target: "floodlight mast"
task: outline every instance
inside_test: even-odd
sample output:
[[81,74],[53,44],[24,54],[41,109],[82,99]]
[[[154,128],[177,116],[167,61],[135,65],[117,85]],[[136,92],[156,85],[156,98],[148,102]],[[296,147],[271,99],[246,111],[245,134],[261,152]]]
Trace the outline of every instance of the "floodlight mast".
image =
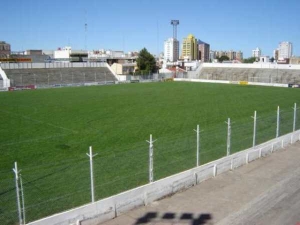
[[171,25],[173,25],[173,38],[177,40],[177,27],[179,24],[179,20],[171,20]]

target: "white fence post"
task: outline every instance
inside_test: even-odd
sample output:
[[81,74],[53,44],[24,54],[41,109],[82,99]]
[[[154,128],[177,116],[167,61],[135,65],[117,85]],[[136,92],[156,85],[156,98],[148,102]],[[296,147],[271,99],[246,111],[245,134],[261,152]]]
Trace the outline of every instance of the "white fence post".
[[277,119],[276,134],[276,138],[280,137],[279,136],[280,122],[280,108],[278,105],[277,112]]
[[294,107],[294,115],[293,128],[293,132],[295,132],[296,128],[296,123],[297,109],[297,105],[295,102]]
[[253,137],[253,148],[255,148],[256,142],[256,129],[257,117],[257,113],[255,110],[254,115],[254,117],[252,117],[254,120]]
[[228,124],[227,137],[227,155],[228,157],[231,153],[231,123],[230,118],[228,118],[228,122],[225,122]]
[[23,223],[21,208],[20,194],[19,191],[19,172],[17,166],[17,162],[15,162],[15,168],[13,168],[13,170],[15,174],[15,184],[16,188],[17,202],[18,214],[19,220],[19,224],[22,225]]
[[98,154],[93,155],[92,151],[92,147],[90,145],[89,150],[89,155],[87,152],[86,154],[90,159],[90,171],[91,187],[91,199],[93,203],[95,201],[94,190],[94,184],[93,169],[93,157],[97,155]]
[[146,142],[150,143],[149,144],[149,183],[152,183],[154,181],[153,170],[153,143],[156,142],[152,140],[152,134],[150,134],[150,140]]
[[198,124],[197,126],[197,130],[193,130],[197,133],[197,145],[196,158],[196,162],[197,168],[200,164],[200,129]]
[[24,225],[26,224],[26,223],[25,214],[26,216],[25,211],[25,206],[24,193],[23,186],[22,177],[20,173],[20,182],[21,192],[22,206],[23,217],[23,221]]

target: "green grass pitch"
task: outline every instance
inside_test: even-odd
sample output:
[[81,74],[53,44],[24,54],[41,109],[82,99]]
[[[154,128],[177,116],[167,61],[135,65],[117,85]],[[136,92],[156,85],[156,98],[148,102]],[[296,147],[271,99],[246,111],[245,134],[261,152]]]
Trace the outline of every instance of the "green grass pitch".
[[[0,93],[0,224],[14,224],[17,220],[15,188],[12,169],[16,160],[21,171],[23,181],[27,222],[90,202],[89,158],[86,156],[89,146],[93,146],[94,154],[99,153],[94,159],[95,183],[96,200],[148,183],[148,141],[150,133],[157,140],[154,144],[154,180],[194,167],[196,163],[196,135],[193,130],[199,124],[201,128],[201,164],[226,155],[226,138],[227,126],[224,122],[230,117],[232,121],[232,153],[252,146],[253,112],[257,109],[258,117],[257,144],[275,137],[276,131],[276,111],[278,104],[281,108],[280,134],[291,132],[293,119],[293,105],[300,102],[300,89],[193,83],[160,82],[162,83],[129,84],[119,85],[35,90],[29,91]],[[300,128],[300,113],[298,113],[296,128]]]

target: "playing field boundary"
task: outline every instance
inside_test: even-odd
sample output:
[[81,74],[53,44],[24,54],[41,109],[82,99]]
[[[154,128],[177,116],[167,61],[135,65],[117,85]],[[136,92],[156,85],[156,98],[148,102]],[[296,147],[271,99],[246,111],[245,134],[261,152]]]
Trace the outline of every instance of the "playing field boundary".
[[242,81],[236,81],[218,80],[214,80],[200,79],[196,79],[178,78],[174,78],[174,81],[181,82],[193,82],[210,83],[227,84],[247,85],[263,86],[280,87],[284,87],[288,88],[290,86],[287,84],[269,83],[254,82]]
[[152,202],[174,194],[179,191],[185,190],[217,175],[234,169],[266,156],[274,152],[285,148],[289,145],[294,143],[300,141],[300,130],[296,131],[274,139],[259,145],[254,148],[250,148],[217,160],[211,162],[201,166],[193,168],[166,178],[139,187],[110,197],[105,199],[64,212],[29,223],[27,225],[50,225],[54,224],[59,225],[66,225],[73,224],[88,225],[97,224],[114,218],[137,207],[146,205]]

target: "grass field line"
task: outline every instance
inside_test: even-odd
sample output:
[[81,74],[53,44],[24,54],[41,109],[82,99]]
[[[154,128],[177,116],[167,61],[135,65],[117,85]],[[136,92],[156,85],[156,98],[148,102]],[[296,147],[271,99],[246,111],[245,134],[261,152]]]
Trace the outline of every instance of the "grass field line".
[[40,120],[34,119],[28,116],[26,116],[15,113],[5,110],[0,110],[0,111],[10,115],[12,115],[31,121],[43,124],[53,127],[68,131],[72,132],[73,133],[79,133],[78,131],[71,129],[60,126],[55,125],[50,123],[44,122]]
[[18,144],[25,143],[29,143],[37,141],[45,140],[59,137],[67,136],[67,134],[63,134],[59,135],[56,135],[48,136],[40,138],[33,139],[29,139],[21,141],[17,141],[3,144],[0,144],[0,147],[8,146]]

